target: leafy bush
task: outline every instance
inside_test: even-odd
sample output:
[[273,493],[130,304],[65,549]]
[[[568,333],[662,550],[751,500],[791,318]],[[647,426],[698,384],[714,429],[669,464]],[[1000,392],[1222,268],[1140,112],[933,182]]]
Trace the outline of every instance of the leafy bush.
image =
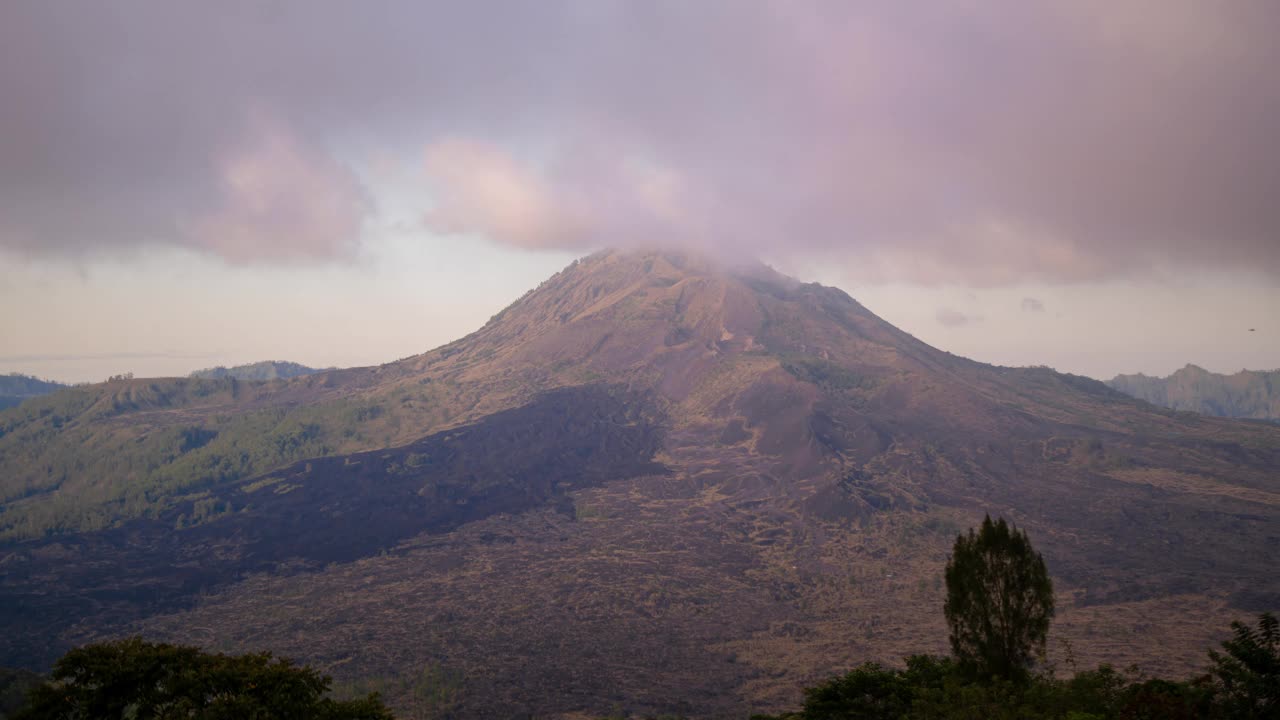
[[1251,720],[1280,717],[1280,622],[1272,613],[1262,613],[1256,629],[1238,622],[1232,622],[1233,637],[1222,643],[1225,653],[1209,652],[1213,664],[1212,675],[1218,686],[1221,705],[1231,717]]
[[85,646],[68,652],[54,667],[51,681],[32,690],[28,706],[15,716],[21,720],[60,720],[74,718],[187,718],[199,720],[389,720],[393,717],[375,694],[351,701],[336,701],[327,697],[331,679],[312,669],[266,653],[239,655],[208,654],[194,647],[148,643],[137,637],[124,640]]

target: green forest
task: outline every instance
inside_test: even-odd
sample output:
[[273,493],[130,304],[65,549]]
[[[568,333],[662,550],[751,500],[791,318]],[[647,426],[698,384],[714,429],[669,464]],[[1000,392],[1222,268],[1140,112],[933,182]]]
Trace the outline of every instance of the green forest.
[[[419,387],[388,398],[339,398],[303,407],[269,404],[245,411],[235,404],[277,388],[269,383],[248,383],[230,377],[221,379],[120,380],[102,385],[71,388],[32,400],[0,414],[0,534],[0,539],[27,539],[107,528],[133,518],[153,516],[183,499],[198,501],[206,487],[248,478],[303,459],[394,444],[399,438],[401,419],[408,413],[419,419],[435,406],[428,397],[433,388]],[[209,412],[207,408],[225,406],[226,412]]]

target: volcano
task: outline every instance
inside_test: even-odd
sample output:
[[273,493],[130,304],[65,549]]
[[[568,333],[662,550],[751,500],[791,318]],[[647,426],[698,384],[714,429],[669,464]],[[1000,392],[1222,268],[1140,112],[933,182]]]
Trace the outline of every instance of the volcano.
[[1173,412],[1123,395],[1094,380],[1038,368],[993,367],[935,349],[887,323],[838,289],[796,281],[761,265],[730,266],[686,253],[608,251],[578,260],[459,341],[394,363],[263,382],[216,379],[125,379],[62,391],[0,414],[0,664],[42,668],[73,644],[130,633],[227,650],[267,649],[311,663],[353,689],[378,689],[411,716],[565,716],[616,711],[734,717],[796,706],[803,686],[868,659],[894,663],[908,653],[946,651],[942,573],[954,537],[989,513],[1018,523],[1044,554],[1060,597],[1050,656],[1178,674],[1196,669],[1232,619],[1280,606],[1280,426]]

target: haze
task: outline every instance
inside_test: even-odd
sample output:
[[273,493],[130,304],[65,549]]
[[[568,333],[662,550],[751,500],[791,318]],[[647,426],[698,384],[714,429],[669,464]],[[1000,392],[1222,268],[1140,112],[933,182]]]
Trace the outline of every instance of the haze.
[[1274,159],[1274,128],[1279,126],[1280,6],[1267,0],[1016,3],[955,0],[918,7],[889,2],[271,3],[122,2],[91,6],[17,1],[0,9],[0,368],[74,382],[115,374],[180,375],[198,367],[276,358],[317,366],[373,364],[416,353],[465,334],[567,262],[600,247],[672,246],[728,256],[758,256],[791,275],[841,287],[888,321],[945,350],[999,364],[1041,364],[1098,377],[1138,371],[1162,375],[1189,362],[1225,372],[1280,367],[1280,168]]

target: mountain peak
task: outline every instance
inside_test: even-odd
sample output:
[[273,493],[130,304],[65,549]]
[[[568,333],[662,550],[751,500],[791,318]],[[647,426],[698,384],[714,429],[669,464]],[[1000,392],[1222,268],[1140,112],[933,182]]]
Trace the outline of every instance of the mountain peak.
[[915,341],[878,318],[840,290],[793,279],[752,258],[729,259],[689,251],[609,249],[578,259],[493,317],[480,331],[459,342],[480,353],[491,351],[530,355],[539,362],[593,362],[607,356],[606,369],[616,370],[623,364],[641,365],[683,351],[702,352],[843,353],[837,346],[854,340],[893,344]]

